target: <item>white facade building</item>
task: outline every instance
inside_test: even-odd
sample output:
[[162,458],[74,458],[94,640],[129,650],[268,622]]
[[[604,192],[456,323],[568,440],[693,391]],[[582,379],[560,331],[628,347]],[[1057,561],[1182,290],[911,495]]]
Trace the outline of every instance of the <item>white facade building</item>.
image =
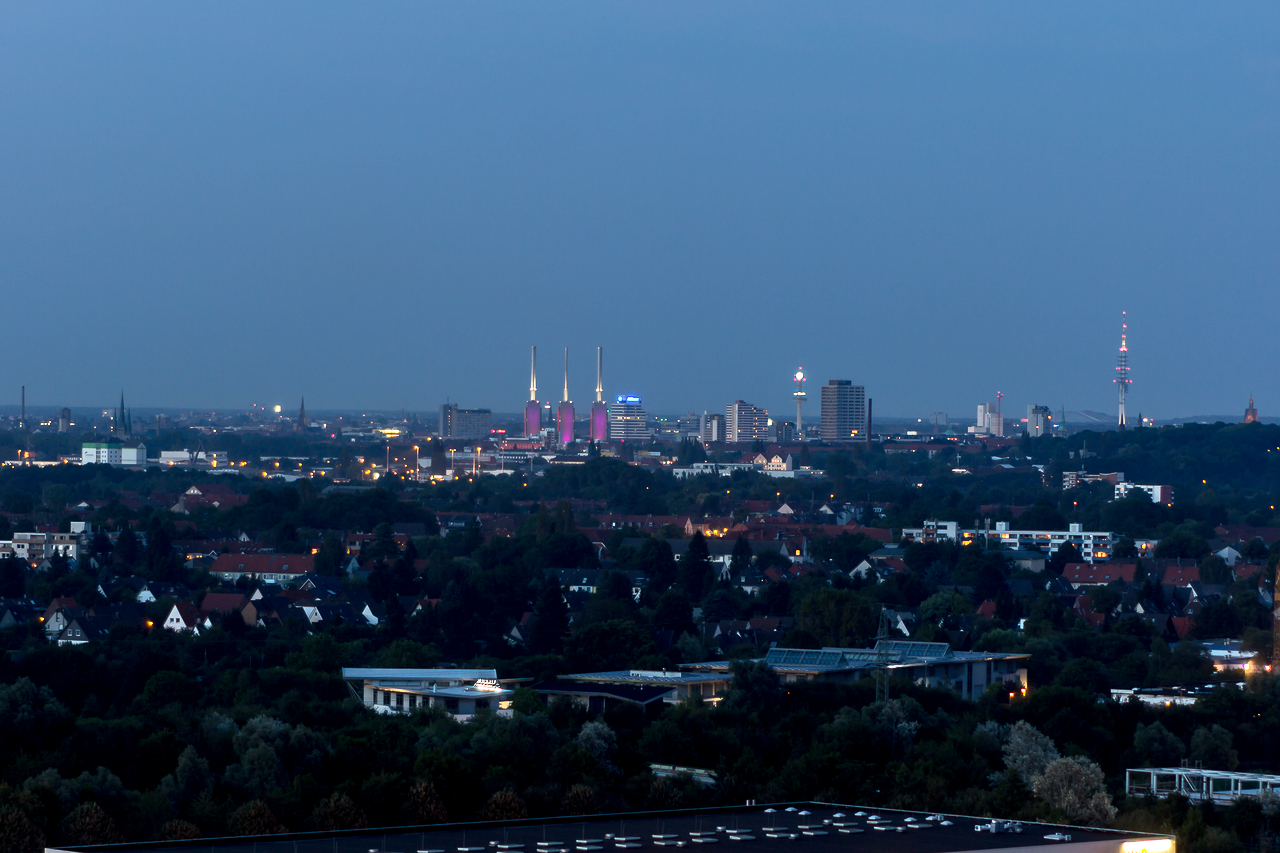
[[1050,410],[1047,406],[1033,405],[1028,405],[1027,430],[1028,435],[1032,437],[1038,437],[1050,434],[1052,427]]
[[81,464],[85,465],[92,464],[101,464],[120,465],[122,460],[122,445],[112,442],[94,442],[82,444],[82,451]]
[[370,709],[383,714],[407,714],[426,707],[442,708],[457,720],[467,722],[477,713],[487,711],[503,716],[511,716],[514,691],[503,687],[497,679],[496,670],[442,669],[344,668],[341,674],[354,694]]
[[160,451],[159,461],[160,465],[175,465],[206,464],[212,467],[217,467],[229,465],[229,458],[226,451],[190,451],[185,449],[178,451]]
[[725,427],[726,439],[729,443],[762,441],[767,442],[769,438],[769,421],[768,410],[759,408],[740,400],[726,406]]
[[1124,482],[1115,484],[1114,496],[1117,501],[1124,498],[1133,490],[1139,490],[1144,491],[1150,496],[1152,503],[1169,505],[1173,504],[1173,487],[1166,485],[1147,485]]
[[609,404],[607,411],[609,440],[614,441],[646,441],[652,436],[647,423],[647,412],[643,409],[641,397],[623,395],[617,397],[614,403]]
[[989,402],[977,405],[976,425],[968,430],[971,434],[980,435],[986,435],[1000,437],[1004,437],[1004,428],[1003,419],[1000,413],[998,404]]
[[901,532],[902,543],[948,540],[957,541],[963,544],[976,544],[982,536],[987,536],[987,547],[1011,550],[1038,550],[1046,554],[1054,554],[1062,545],[1070,543],[1080,552],[1084,561],[1090,563],[1109,560],[1116,537],[1113,532],[1084,531],[1081,524],[1071,523],[1068,531],[1032,530],[1010,530],[1008,522],[997,522],[994,530],[961,529],[957,522],[927,520],[922,528],[904,528]]

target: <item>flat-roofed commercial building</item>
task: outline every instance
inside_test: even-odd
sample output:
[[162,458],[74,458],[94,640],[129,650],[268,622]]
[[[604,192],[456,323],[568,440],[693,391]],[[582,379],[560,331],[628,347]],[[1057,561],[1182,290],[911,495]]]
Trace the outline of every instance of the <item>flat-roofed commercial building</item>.
[[477,713],[488,711],[503,716],[512,716],[511,705],[514,691],[503,687],[497,678],[496,670],[471,669],[342,668],[342,676],[353,693],[366,707],[383,714],[408,714],[420,709],[431,707],[442,708],[459,721],[468,721]]
[[[112,845],[111,850],[125,852],[162,849],[184,853],[248,853],[270,851],[305,853],[376,850],[482,851],[579,853],[593,849],[631,848],[636,853],[656,853],[723,841],[731,848],[743,841],[760,853],[850,853],[978,853],[1056,851],[1060,853],[1175,853],[1175,839],[1169,835],[939,814],[928,810],[906,811],[867,806],[801,801],[768,807],[764,804],[703,809],[656,810],[626,815],[546,817],[391,828],[375,828],[228,838]],[[715,779],[713,770],[653,764],[654,774],[683,776],[707,785]],[[63,844],[59,849],[87,853],[98,847]]]
[[455,438],[472,439],[489,437],[491,432],[492,414],[490,409],[480,409],[472,410],[459,408],[456,404],[445,404],[440,407],[439,433],[442,438]]

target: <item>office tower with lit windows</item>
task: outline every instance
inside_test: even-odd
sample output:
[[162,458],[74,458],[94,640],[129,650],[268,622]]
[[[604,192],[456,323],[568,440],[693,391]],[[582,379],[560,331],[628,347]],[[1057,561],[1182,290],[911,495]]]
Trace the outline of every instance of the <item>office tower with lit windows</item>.
[[851,384],[851,380],[841,380],[831,379],[827,385],[821,387],[821,434],[823,441],[834,442],[864,439],[867,428],[867,404],[865,386]]
[[725,426],[726,440],[731,443],[742,442],[769,441],[769,414],[767,409],[762,409],[738,399],[726,407]]
[[652,436],[648,426],[647,412],[643,409],[641,397],[621,394],[608,408],[609,438],[614,441],[646,441]]

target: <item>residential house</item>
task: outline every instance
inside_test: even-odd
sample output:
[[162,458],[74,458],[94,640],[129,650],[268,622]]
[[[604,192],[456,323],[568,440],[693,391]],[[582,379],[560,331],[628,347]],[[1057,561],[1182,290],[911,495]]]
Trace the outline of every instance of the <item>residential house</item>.
[[0,630],[42,620],[48,606],[34,599],[26,598],[7,598],[0,600]]
[[224,614],[233,612],[240,613],[248,602],[248,597],[242,593],[232,593],[208,592],[201,601],[199,609],[210,614]]
[[1067,563],[1061,576],[1075,589],[1085,586],[1104,586],[1119,580],[1133,584],[1136,564],[1106,563]]
[[212,627],[212,620],[207,612],[201,612],[192,602],[178,602],[173,605],[163,624],[164,629],[177,632],[187,632],[198,633],[202,630]]
[[265,582],[284,583],[296,580],[306,574],[314,571],[315,555],[281,554],[221,554],[214,562],[209,571],[213,575],[225,581],[233,582],[242,577],[251,577]]

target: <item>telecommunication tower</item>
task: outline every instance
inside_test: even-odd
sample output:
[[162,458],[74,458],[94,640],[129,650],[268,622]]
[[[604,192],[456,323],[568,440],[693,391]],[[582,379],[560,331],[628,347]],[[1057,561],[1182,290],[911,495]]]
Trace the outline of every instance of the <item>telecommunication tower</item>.
[[1132,383],[1129,373],[1127,339],[1127,311],[1122,311],[1122,332],[1118,355],[1117,374],[1114,381],[1118,389],[1118,428],[1122,430],[1126,429],[1126,418],[1125,403],[1128,386]]
[[801,415],[801,407],[807,398],[806,392],[803,387],[806,380],[802,367],[799,367],[793,378],[796,383],[796,390],[793,395],[797,408],[796,431],[797,440],[804,441],[804,436]]

